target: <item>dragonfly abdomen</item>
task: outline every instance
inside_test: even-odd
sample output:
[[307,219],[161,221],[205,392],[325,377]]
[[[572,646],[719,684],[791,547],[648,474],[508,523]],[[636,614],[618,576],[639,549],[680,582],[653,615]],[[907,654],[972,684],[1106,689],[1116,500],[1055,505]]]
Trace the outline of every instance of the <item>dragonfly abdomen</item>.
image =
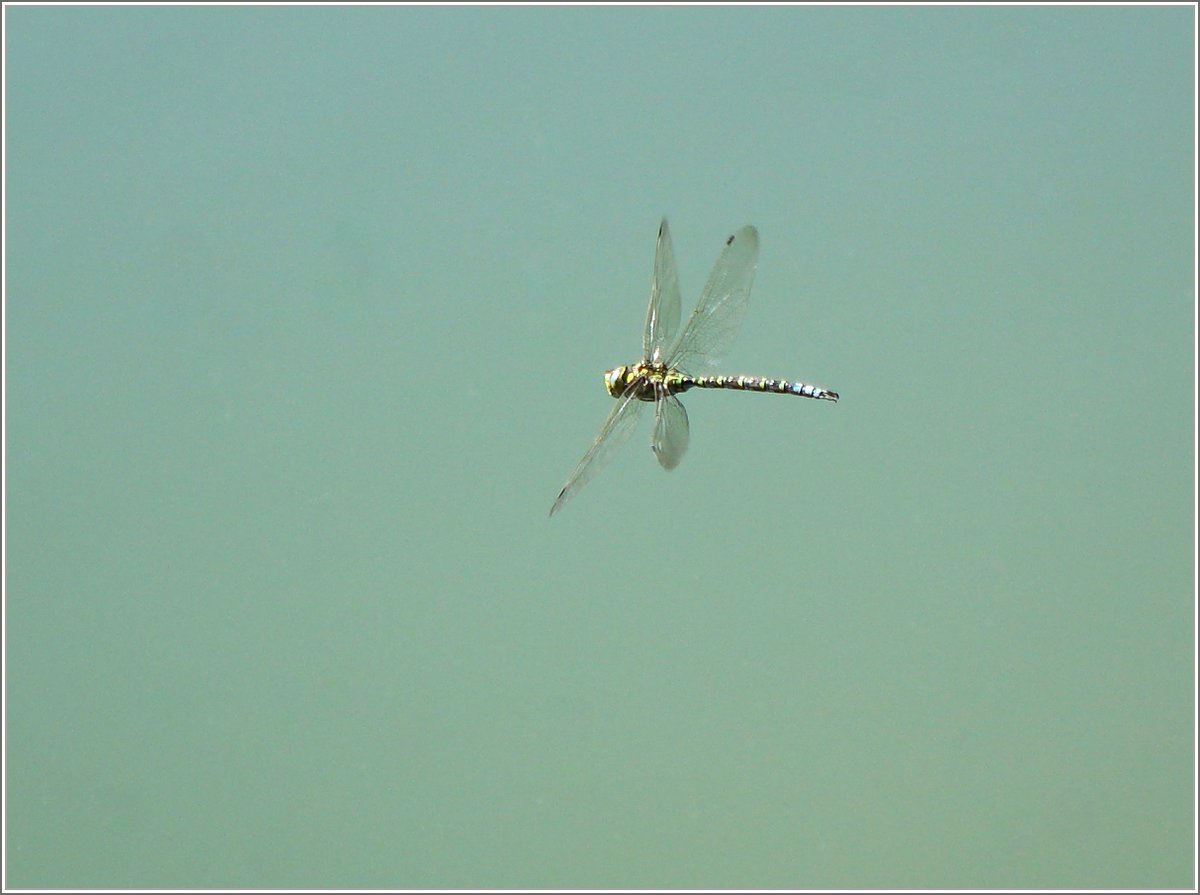
[[711,376],[688,377],[682,381],[683,390],[694,387],[705,388],[715,388],[794,395],[837,402],[839,394],[818,386],[792,381],[750,376],[735,376],[717,375]]

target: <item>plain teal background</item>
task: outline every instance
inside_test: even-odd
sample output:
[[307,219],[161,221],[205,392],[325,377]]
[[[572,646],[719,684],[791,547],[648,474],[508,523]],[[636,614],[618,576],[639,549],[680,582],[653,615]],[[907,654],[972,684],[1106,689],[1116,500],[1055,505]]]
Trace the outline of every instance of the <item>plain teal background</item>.
[[[1184,887],[1193,885],[1194,14],[1192,8],[7,8],[6,20],[7,885],[22,887]],[[840,404],[734,393],[691,393],[692,447],[681,468],[664,476],[648,451],[649,427],[554,520],[546,511],[610,407],[601,371],[637,358],[658,220],[670,215],[687,313],[728,233],[756,223],[763,242],[749,315],[725,371],[802,379],[840,391]]]

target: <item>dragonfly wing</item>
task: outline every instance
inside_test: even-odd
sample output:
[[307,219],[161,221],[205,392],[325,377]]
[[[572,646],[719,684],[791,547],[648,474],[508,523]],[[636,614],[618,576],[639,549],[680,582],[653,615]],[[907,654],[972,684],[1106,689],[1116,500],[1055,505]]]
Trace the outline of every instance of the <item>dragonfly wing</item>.
[[729,238],[710,275],[698,303],[679,340],[666,361],[670,367],[695,372],[716,363],[733,342],[744,317],[758,259],[758,235],[754,226],[745,226]]
[[663,393],[655,402],[656,418],[652,444],[652,448],[661,466],[669,471],[676,467],[686,451],[689,440],[689,426],[687,414],[682,404],[675,396]]
[[656,362],[661,361],[661,356],[670,345],[678,329],[681,303],[677,269],[667,220],[665,216],[661,221],[657,244],[651,293],[643,339],[643,358]]
[[601,470],[630,437],[640,416],[644,403],[634,397],[634,390],[630,389],[619,399],[600,430],[596,438],[563,487],[550,511],[552,517],[581,488]]

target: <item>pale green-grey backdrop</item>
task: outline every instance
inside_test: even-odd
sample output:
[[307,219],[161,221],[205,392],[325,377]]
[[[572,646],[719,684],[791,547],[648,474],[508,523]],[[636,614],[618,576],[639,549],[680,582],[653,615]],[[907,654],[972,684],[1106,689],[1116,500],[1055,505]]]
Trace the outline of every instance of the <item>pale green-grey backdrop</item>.
[[[6,8],[7,238],[7,884],[22,887],[1187,887],[1193,882],[1193,9],[1181,8]],[[637,358],[658,220],[671,217],[687,308],[729,232],[753,222],[763,241],[750,312],[726,370],[808,380],[842,392],[841,404],[715,392],[689,394],[693,447],[678,471],[664,476],[648,451],[648,427],[558,517],[546,519],[553,498],[610,407],[601,371]]]

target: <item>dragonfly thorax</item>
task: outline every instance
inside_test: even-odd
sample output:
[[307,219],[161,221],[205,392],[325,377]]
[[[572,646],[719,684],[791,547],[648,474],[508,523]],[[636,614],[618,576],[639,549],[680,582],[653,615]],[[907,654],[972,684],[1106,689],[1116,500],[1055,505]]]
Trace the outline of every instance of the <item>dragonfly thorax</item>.
[[606,371],[604,379],[607,391],[613,398],[619,398],[632,388],[637,399],[644,401],[655,401],[662,393],[675,394],[685,390],[688,386],[683,376],[660,362],[644,361],[636,364],[620,366]]

